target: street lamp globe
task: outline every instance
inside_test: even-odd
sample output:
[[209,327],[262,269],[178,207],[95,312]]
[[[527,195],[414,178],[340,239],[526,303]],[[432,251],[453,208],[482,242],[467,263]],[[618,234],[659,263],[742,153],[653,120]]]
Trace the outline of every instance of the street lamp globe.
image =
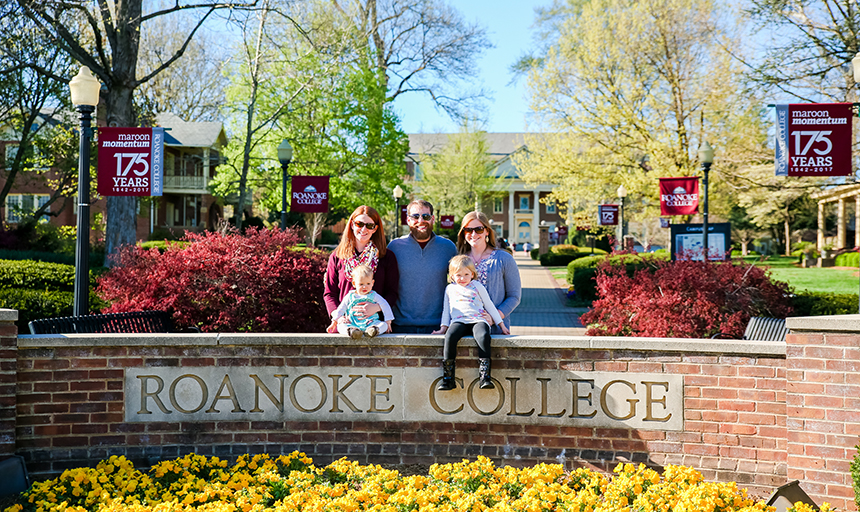
[[403,195],[403,189],[398,185],[397,184],[393,190],[393,196],[394,198],[399,200]]
[[100,84],[87,66],[82,66],[76,76],[69,82],[72,104],[76,106],[81,105],[85,105],[94,107],[98,105],[99,98]]
[[627,195],[627,191],[623,184],[618,187],[617,192],[617,197],[624,199]]
[[277,148],[278,158],[282,166],[287,165],[291,162],[293,155],[293,149],[291,145],[287,139],[284,139]]
[[713,163],[714,157],[714,151],[710,144],[706,141],[704,141],[701,146],[698,152],[699,159],[701,164],[705,164],[709,165]]
[[858,52],[852,60],[852,64],[854,79],[855,83],[860,83],[860,52]]

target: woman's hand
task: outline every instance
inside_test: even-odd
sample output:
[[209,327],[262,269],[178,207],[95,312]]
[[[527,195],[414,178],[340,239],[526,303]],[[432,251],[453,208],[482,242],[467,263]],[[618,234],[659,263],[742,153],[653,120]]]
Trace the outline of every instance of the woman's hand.
[[359,316],[366,319],[375,314],[382,311],[380,304],[369,302],[362,302],[353,307],[352,310],[355,313],[359,314]]
[[490,326],[494,325],[494,321],[492,317],[487,311],[483,310],[482,311],[482,316],[487,322]]
[[508,335],[510,334],[510,330],[504,323],[500,323],[502,324],[499,324],[500,330],[501,330],[503,334]]
[[441,334],[445,335],[449,327],[442,325],[439,330],[435,330],[431,332],[432,335]]

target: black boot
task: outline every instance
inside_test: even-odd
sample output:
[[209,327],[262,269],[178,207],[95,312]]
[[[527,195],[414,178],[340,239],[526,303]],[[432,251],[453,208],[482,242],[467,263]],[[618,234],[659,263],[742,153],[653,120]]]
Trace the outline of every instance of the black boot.
[[479,358],[479,365],[480,389],[492,389],[495,387],[492,381],[491,376],[491,358]]
[[443,376],[437,390],[441,391],[452,390],[456,388],[454,379],[455,373],[455,359],[447,359],[442,361],[443,371]]

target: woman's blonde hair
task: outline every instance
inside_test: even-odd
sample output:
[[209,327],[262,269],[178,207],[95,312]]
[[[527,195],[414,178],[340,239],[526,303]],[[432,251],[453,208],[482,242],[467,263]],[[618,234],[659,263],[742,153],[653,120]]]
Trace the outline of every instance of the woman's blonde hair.
[[477,272],[473,260],[467,255],[459,255],[453,257],[449,262],[448,272],[450,281],[453,282],[452,276],[460,270],[466,268],[470,270],[472,275],[473,280],[477,278]]
[[386,250],[385,236],[380,215],[374,208],[364,205],[356,208],[349,217],[340,242],[336,250],[336,256],[342,260],[348,259],[353,257],[356,249],[356,240],[353,231],[353,222],[355,218],[360,215],[366,215],[370,217],[376,225],[376,229],[371,236],[371,240],[376,248],[380,258],[384,257]]
[[464,227],[473,220],[479,220],[484,227],[487,234],[487,246],[494,249],[497,248],[496,241],[496,235],[490,224],[489,220],[485,214],[477,211],[466,213],[462,221],[460,230],[457,239],[457,249],[462,255],[470,251],[470,245],[466,241]]

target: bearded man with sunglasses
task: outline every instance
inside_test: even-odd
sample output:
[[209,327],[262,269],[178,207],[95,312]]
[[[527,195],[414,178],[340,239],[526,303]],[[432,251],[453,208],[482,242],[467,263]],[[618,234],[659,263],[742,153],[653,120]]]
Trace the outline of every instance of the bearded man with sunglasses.
[[407,205],[407,223],[410,229],[409,234],[391,241],[388,246],[388,250],[395,254],[399,273],[398,297],[393,305],[394,317],[393,333],[429,334],[440,327],[447,277],[448,262],[457,254],[456,245],[451,241],[433,234],[434,219],[432,203],[422,200],[414,200]]

